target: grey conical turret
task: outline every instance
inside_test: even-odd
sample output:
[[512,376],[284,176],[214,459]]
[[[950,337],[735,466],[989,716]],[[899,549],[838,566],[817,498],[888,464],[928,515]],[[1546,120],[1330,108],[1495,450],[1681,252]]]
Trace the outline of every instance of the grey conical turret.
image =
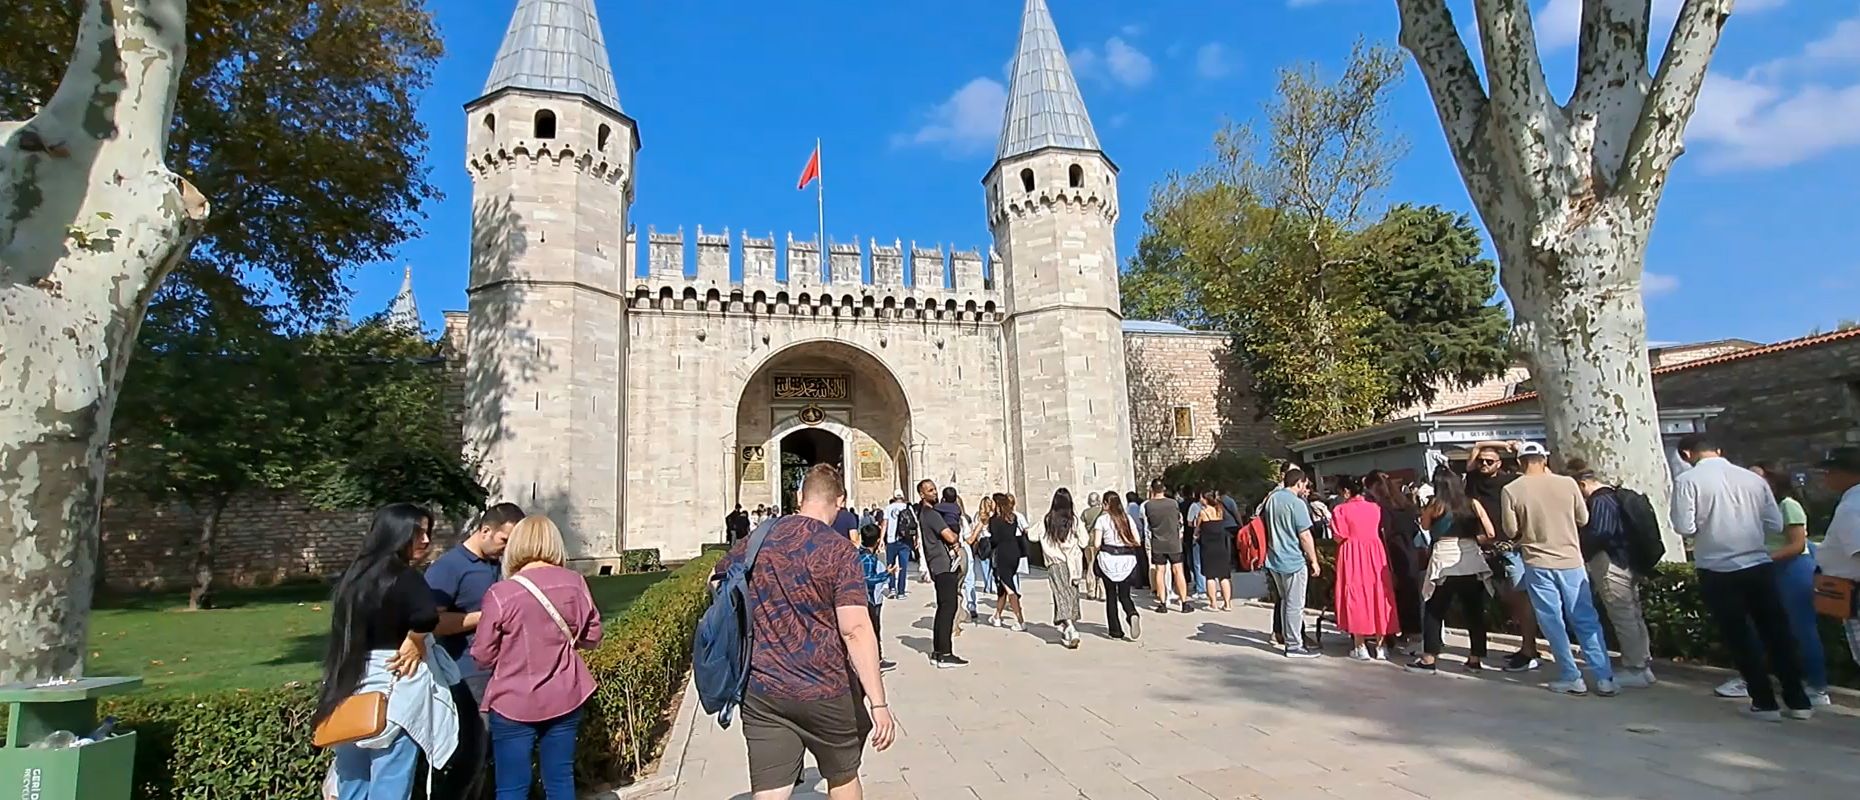
[[608,53],[592,0],[519,0],[483,91],[486,96],[510,88],[580,95],[617,112],[621,110]]
[[997,152],[997,162],[1047,148],[1063,148],[1092,151],[1101,149],[1047,4],[1046,0],[1027,0],[1023,14],[1018,49],[1013,63],[1003,126]]

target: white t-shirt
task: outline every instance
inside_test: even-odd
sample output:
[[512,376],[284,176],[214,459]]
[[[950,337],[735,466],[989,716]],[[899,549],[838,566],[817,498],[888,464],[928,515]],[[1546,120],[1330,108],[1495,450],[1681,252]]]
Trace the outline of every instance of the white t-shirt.
[[1824,574],[1851,580],[1860,580],[1860,485],[1846,491],[1838,505],[1828,528],[1825,539],[1815,551],[1816,563]]
[[897,515],[906,508],[906,504],[899,502],[893,502],[884,508],[882,512],[885,530],[885,542],[889,544],[897,541]]
[[[1098,558],[1098,565],[1105,575],[1115,581],[1124,581],[1136,570],[1138,558],[1135,554],[1113,554],[1100,551]],[[1136,547],[1137,543],[1125,541],[1118,531],[1113,520],[1109,514],[1101,514],[1094,524],[1094,542],[1103,545],[1126,547]]]

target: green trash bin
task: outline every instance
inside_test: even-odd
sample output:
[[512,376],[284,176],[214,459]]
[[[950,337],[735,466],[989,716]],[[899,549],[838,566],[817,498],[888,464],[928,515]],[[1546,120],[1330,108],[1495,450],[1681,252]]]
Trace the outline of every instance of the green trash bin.
[[41,686],[21,683],[0,685],[0,700],[9,710],[5,747],[0,747],[0,798],[27,800],[127,800],[131,797],[135,747],[134,732],[120,732],[88,744],[51,748],[33,747],[63,730],[83,738],[99,726],[95,708],[99,696],[133,690],[141,684],[141,678],[127,677],[83,678],[72,682]]

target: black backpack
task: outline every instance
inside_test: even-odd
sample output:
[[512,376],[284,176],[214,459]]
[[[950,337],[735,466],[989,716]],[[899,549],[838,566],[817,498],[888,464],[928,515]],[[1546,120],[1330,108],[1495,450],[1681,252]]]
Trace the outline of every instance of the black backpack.
[[897,529],[895,535],[898,540],[905,542],[915,549],[919,530],[919,522],[915,508],[908,505],[895,515],[894,524]]
[[1649,498],[1640,492],[1624,488],[1616,488],[1615,497],[1621,510],[1624,530],[1627,535],[1629,566],[1632,571],[1644,575],[1651,575],[1665,555],[1665,546],[1657,514]]

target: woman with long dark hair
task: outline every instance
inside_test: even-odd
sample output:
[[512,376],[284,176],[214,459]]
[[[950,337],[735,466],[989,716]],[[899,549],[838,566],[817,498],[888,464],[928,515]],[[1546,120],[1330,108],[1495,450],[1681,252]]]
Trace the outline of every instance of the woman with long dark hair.
[[1200,570],[1206,581],[1208,609],[1218,611],[1230,611],[1232,599],[1232,578],[1235,544],[1234,537],[1228,534],[1229,515],[1216,489],[1203,490],[1198,501],[1190,510],[1200,546]]
[[458,722],[448,686],[457,680],[456,668],[442,650],[428,648],[428,636],[438,624],[438,611],[429,588],[414,566],[423,560],[430,545],[433,516],[424,507],[398,502],[377,510],[360,552],[341,576],[333,595],[331,628],[323,668],[323,682],[312,724],[321,724],[352,696],[377,692],[387,695],[387,725],[379,735],[334,746],[334,766],[341,800],[409,800],[422,752],[434,767],[446,764],[457,744]]
[[1830,705],[1826,662],[1814,606],[1814,581],[1816,570],[1812,547],[1807,538],[1807,516],[1791,477],[1772,462],[1758,462],[1749,468],[1768,482],[1784,519],[1784,531],[1766,537],[1766,546],[1775,565],[1773,573],[1797,647],[1805,689],[1813,706]]
[[1345,475],[1338,482],[1340,503],[1332,510],[1332,533],[1339,544],[1334,575],[1334,599],[1338,628],[1351,635],[1353,640],[1351,659],[1388,661],[1387,639],[1400,628],[1387,550],[1381,536],[1382,510],[1364,496],[1362,482],[1353,476]]
[[998,627],[1009,627],[1005,613],[1011,609],[1015,618],[1011,627],[1018,632],[1025,629],[1018,570],[1023,556],[1019,528],[1014,517],[1012,499],[1003,492],[991,495],[994,511],[985,522],[992,549],[991,556],[997,596],[995,623]]
[[1457,601],[1467,624],[1472,647],[1465,666],[1468,671],[1480,671],[1487,652],[1485,602],[1493,573],[1481,547],[1493,541],[1496,531],[1482,504],[1467,496],[1464,480],[1447,467],[1437,468],[1431,482],[1433,493],[1430,502],[1422,509],[1421,520],[1430,535],[1429,559],[1421,590],[1425,598],[1423,654],[1407,666],[1409,671],[1435,675],[1437,658],[1443,649],[1443,625],[1451,604]]
[[1043,522],[1041,544],[1054,602],[1054,621],[1067,648],[1076,649],[1080,641],[1075,625],[1080,615],[1078,590],[1074,576],[1082,574],[1083,545],[1077,532],[1077,520],[1073,513],[1072,500],[1065,488],[1056,491]]
[[[1101,494],[1101,512],[1094,524],[1094,540],[1099,543],[1095,567],[1104,584],[1107,624],[1112,639],[1125,639],[1124,622],[1129,624],[1129,641],[1138,640],[1141,635],[1140,618],[1131,595],[1132,576],[1137,571],[1140,542],[1131,524],[1121,495],[1114,490]],[[1123,617],[1119,617],[1120,605]]]
[[1419,511],[1400,486],[1400,480],[1379,471],[1373,471],[1364,477],[1363,491],[1381,510],[1380,532],[1393,584],[1400,631],[1395,641],[1398,647],[1406,647],[1412,637],[1422,633],[1423,623],[1421,581],[1422,566],[1420,549],[1415,542],[1422,530]]

